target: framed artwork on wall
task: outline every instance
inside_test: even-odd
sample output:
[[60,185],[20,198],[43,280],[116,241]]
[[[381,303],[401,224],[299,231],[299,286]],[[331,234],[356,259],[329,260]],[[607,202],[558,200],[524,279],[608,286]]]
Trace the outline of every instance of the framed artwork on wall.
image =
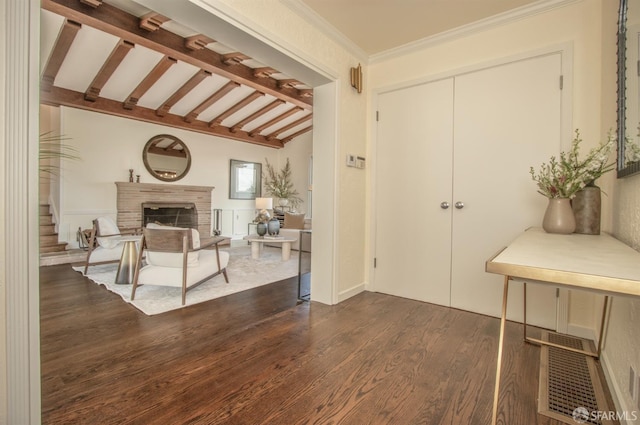
[[262,164],[252,162],[230,159],[230,176],[229,199],[254,199],[261,196],[262,178]]

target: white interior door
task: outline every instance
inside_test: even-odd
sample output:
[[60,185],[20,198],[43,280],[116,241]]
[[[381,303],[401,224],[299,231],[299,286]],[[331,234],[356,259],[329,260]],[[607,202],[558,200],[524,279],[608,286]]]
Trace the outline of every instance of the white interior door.
[[451,209],[441,209],[440,204],[451,199],[453,116],[453,78],[430,83],[381,94],[378,99],[378,110],[379,114],[376,152],[376,229],[374,289],[380,292],[450,306]]
[[[453,202],[464,202],[463,209],[453,209],[453,252],[451,290],[453,307],[500,317],[502,294],[502,277],[484,272],[485,261],[528,227],[540,226],[547,200],[538,193],[528,171],[532,165],[535,169],[551,155],[558,155],[561,147],[561,55],[557,53],[515,62],[455,77],[455,125]],[[527,315],[528,322],[551,329],[556,329],[556,293],[555,288],[529,285],[527,289],[528,301]],[[522,284],[511,284],[508,318],[522,322]]]

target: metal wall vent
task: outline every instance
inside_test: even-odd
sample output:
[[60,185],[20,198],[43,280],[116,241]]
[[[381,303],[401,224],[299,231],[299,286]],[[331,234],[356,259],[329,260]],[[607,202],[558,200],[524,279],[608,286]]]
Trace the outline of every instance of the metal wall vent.
[[[586,355],[550,346],[542,346],[540,359],[539,402],[538,413],[568,424],[582,424],[605,425],[616,423],[606,419],[602,419],[598,412],[605,412],[613,410],[607,403],[604,390],[599,376],[595,359]],[[565,347],[583,350],[593,350],[591,341],[559,334],[543,332],[542,339]]]

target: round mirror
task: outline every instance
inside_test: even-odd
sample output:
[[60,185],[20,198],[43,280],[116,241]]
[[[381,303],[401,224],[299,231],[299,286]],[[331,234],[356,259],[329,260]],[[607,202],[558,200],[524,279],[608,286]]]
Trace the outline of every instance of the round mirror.
[[190,169],[191,161],[190,153],[187,147],[181,140],[174,136],[164,134],[152,137],[146,144],[143,151],[143,159],[146,169],[156,178],[163,181],[177,181],[184,177]]

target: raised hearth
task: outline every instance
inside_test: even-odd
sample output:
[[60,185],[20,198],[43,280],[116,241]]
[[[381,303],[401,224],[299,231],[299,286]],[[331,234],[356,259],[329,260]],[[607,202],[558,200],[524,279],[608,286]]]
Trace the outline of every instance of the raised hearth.
[[144,226],[143,215],[143,204],[150,203],[167,205],[172,204],[193,204],[195,208],[195,215],[197,222],[197,228],[201,235],[207,237],[211,235],[211,194],[214,187],[210,186],[194,186],[166,184],[116,182],[117,190],[117,208],[118,212],[117,221],[118,226],[122,228],[132,228]]

